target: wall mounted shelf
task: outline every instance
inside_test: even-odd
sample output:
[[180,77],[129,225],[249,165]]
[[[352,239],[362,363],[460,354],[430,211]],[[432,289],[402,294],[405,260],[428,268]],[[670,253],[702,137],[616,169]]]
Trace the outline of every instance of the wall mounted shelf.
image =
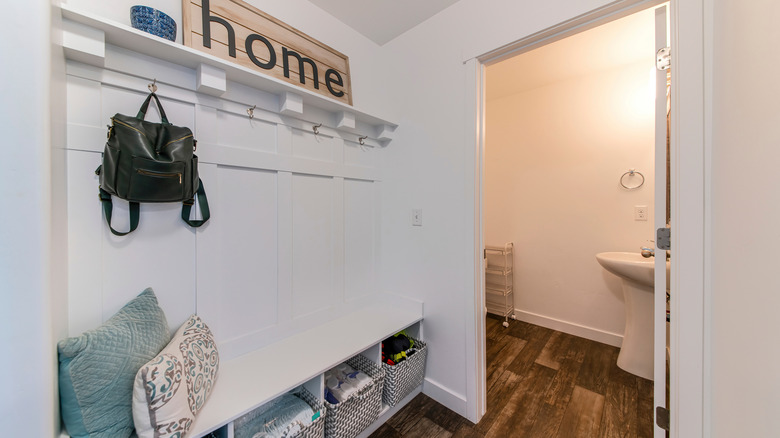
[[[91,13],[62,5],[62,13],[64,28],[63,45],[67,58],[88,64],[103,67],[106,43],[192,69],[197,72],[197,91],[218,96],[225,91],[225,82],[230,81],[277,95],[279,99],[278,112],[285,115],[299,115],[303,113],[303,106],[309,106],[333,113],[336,122],[332,128],[358,134],[367,135],[385,147],[392,139],[393,133],[398,125],[387,120],[362,111],[354,107],[295,86],[275,78],[263,75],[241,66],[168,40],[149,34],[120,23],[108,20]],[[372,126],[374,132],[359,133],[355,123],[364,123]]]

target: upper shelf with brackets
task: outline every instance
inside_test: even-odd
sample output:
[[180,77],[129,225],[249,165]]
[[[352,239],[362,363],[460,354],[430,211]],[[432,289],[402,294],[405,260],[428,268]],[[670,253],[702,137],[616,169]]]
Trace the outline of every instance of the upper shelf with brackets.
[[[279,99],[278,113],[297,117],[303,114],[305,105],[335,114],[335,124],[332,128],[354,133],[364,140],[386,147],[392,139],[397,124],[358,110],[354,107],[292,85],[278,79],[260,74],[237,64],[230,63],[206,53],[158,37],[85,11],[62,5],[63,29],[62,44],[67,58],[93,65],[103,67],[105,59],[105,45],[109,44],[196,70],[197,74],[197,91],[216,96],[225,93],[228,80],[277,95]],[[360,132],[357,127],[358,123],[372,126],[373,132]]]

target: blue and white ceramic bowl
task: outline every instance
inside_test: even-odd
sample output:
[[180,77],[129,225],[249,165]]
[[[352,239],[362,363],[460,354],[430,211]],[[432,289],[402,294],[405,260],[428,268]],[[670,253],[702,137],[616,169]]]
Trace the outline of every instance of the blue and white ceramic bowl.
[[136,5],[131,7],[131,23],[132,27],[172,41],[176,40],[176,32],[177,26],[175,21],[165,13],[147,6]]

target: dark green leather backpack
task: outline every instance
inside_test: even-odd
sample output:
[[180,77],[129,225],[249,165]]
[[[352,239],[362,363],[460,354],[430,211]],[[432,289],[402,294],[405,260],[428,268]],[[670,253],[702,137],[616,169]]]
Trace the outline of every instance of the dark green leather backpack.
[[[102,165],[96,170],[100,183],[99,192],[107,222],[113,234],[123,236],[135,230],[138,226],[140,202],[183,202],[181,218],[192,227],[199,227],[211,218],[204,187],[198,175],[198,158],[194,153],[196,145],[191,129],[170,124],[156,93],[150,93],[135,117],[118,114],[112,117],[107,136]],[[129,201],[130,219],[130,231],[118,232],[111,227],[112,207],[111,195]],[[162,123],[146,122],[144,118],[153,97],[158,107]],[[190,220],[190,212],[197,194],[202,220]]]

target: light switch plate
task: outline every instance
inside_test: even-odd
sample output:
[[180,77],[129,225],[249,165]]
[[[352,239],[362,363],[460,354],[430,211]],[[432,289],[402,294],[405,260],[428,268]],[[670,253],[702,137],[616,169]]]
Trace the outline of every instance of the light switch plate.
[[413,209],[412,212],[412,225],[415,226],[422,226],[422,210],[420,209]]

